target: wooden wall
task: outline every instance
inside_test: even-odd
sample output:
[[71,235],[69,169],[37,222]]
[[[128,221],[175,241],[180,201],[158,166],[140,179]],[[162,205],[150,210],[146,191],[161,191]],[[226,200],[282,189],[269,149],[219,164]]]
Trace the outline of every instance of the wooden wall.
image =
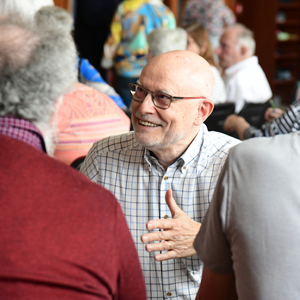
[[54,4],[57,6],[61,7],[71,12],[72,10],[72,0],[54,0]]

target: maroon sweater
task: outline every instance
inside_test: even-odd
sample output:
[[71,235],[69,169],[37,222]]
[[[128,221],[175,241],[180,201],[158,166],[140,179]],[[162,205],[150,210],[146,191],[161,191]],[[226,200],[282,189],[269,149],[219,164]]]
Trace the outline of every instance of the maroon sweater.
[[1,300],[28,299],[62,299],[66,300],[89,299],[146,299],[144,281],[135,247],[122,212],[116,200],[112,194],[98,185],[93,183],[77,171],[49,157],[44,153],[25,143],[0,134],[0,209],[1,213],[0,222],[0,296]]

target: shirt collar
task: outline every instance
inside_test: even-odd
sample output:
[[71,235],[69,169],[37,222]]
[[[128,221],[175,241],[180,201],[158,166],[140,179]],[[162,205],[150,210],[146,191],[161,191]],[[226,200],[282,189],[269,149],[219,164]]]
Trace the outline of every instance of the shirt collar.
[[253,64],[258,64],[258,60],[257,56],[252,56],[250,57],[245,59],[231,66],[226,69],[225,70],[225,75],[230,75],[241,69],[242,69]]
[[12,116],[5,116],[0,118],[0,134],[22,141],[32,146],[41,151],[46,152],[46,149],[43,137],[41,133],[37,127],[33,123],[29,121],[24,119],[20,119]]

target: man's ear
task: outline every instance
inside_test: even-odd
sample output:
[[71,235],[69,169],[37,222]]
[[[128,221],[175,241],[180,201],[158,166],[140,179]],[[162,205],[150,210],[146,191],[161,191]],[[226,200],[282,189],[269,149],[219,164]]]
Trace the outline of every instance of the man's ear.
[[240,51],[242,57],[243,55],[243,57],[247,55],[248,49],[246,46],[241,46]]
[[198,114],[194,122],[195,127],[196,126],[200,126],[209,116],[212,112],[214,107],[213,101],[209,99],[204,99],[206,100],[200,101],[198,108]]

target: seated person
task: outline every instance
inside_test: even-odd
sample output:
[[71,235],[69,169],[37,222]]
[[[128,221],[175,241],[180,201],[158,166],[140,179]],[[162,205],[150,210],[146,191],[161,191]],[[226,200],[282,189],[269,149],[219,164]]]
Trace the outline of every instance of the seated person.
[[[59,109],[58,116],[58,132],[56,140],[54,156],[65,163],[70,164],[79,157],[86,156],[87,152],[92,146],[94,142],[110,135],[115,135],[128,132],[130,128],[130,120],[111,98],[104,94],[99,92],[93,88],[80,83],[74,83],[72,91],[63,96],[62,104]],[[37,27],[41,28],[50,26],[57,27],[66,34],[70,32],[72,24],[72,16],[65,10],[55,6],[47,6],[40,9],[35,16],[35,22]]]
[[288,107],[284,113],[281,109],[275,108],[277,109],[269,108],[266,110],[265,117],[266,123],[263,124],[261,128],[257,128],[251,125],[242,117],[235,115],[231,115],[226,118],[224,125],[224,130],[229,132],[233,131],[237,132],[241,140],[247,139],[255,137],[260,137],[264,136],[268,137],[277,135],[281,134],[285,134],[300,130],[300,99],[299,99]]
[[215,85],[212,98],[214,104],[224,103],[226,99],[226,95],[224,82],[222,78],[218,69],[218,66],[215,61],[214,56],[213,49],[209,37],[208,33],[205,29],[201,24],[194,24],[186,28],[188,36],[187,46],[187,50],[191,51],[201,56],[211,65],[213,72],[215,81]]
[[82,156],[86,156],[93,143],[104,138],[112,135],[116,135],[128,132],[130,128],[130,120],[122,110],[107,95],[103,94],[92,88],[80,83],[73,83],[73,91],[63,95],[62,105],[59,108],[57,121],[58,123],[58,132],[55,144],[55,148],[54,157],[69,165],[76,159]]
[[300,244],[300,228],[299,224],[300,216],[300,200],[299,177],[300,162],[299,158],[300,148],[300,132],[275,137],[248,140],[233,148],[230,153],[219,178],[212,201],[194,244],[195,249],[204,263],[204,269],[200,289],[196,299],[233,300],[300,299],[299,280],[300,258],[299,252]]
[[168,28],[159,28],[154,30],[149,34],[147,36],[147,40],[149,48],[148,53],[148,60],[155,56],[169,51],[178,50],[185,50],[187,45],[187,34],[185,30],[181,28],[170,29]]
[[255,41],[251,31],[241,24],[236,24],[226,28],[220,39],[220,45],[216,51],[219,57],[219,64],[224,70],[224,79],[227,97],[226,102],[235,102],[236,108],[234,113],[239,113],[245,104],[246,102],[257,103],[263,103],[272,97],[272,92],[269,84],[264,72],[258,62],[257,56],[254,56],[255,50]]
[[32,22],[22,22],[20,17],[1,17],[0,22],[0,181],[1,182],[0,203],[1,210],[0,227],[1,242],[0,247],[0,299],[19,300],[17,299],[45,300],[62,299],[66,300],[127,299],[146,299],[146,293],[141,269],[134,244],[120,207],[115,197],[102,187],[91,182],[77,171],[48,156],[52,149],[52,138],[55,131],[55,118],[60,96],[67,91],[76,78],[76,50],[73,41],[63,32],[53,27],[32,28]]
[[203,123],[213,110],[213,103],[211,99],[214,83],[213,73],[209,64],[200,56],[185,50],[175,50],[158,55],[149,60],[142,72],[138,81],[129,87],[132,98],[132,120],[134,131],[122,135],[106,138],[94,144],[83,163],[80,170],[93,181],[101,184],[114,193],[122,207],[136,245],[145,277],[148,299],[152,300],[173,298],[178,299],[194,299],[198,290],[201,279],[202,265],[193,247],[194,236],[198,233],[202,220],[209,205],[215,185],[230,148],[241,141],[217,132],[210,132]]

